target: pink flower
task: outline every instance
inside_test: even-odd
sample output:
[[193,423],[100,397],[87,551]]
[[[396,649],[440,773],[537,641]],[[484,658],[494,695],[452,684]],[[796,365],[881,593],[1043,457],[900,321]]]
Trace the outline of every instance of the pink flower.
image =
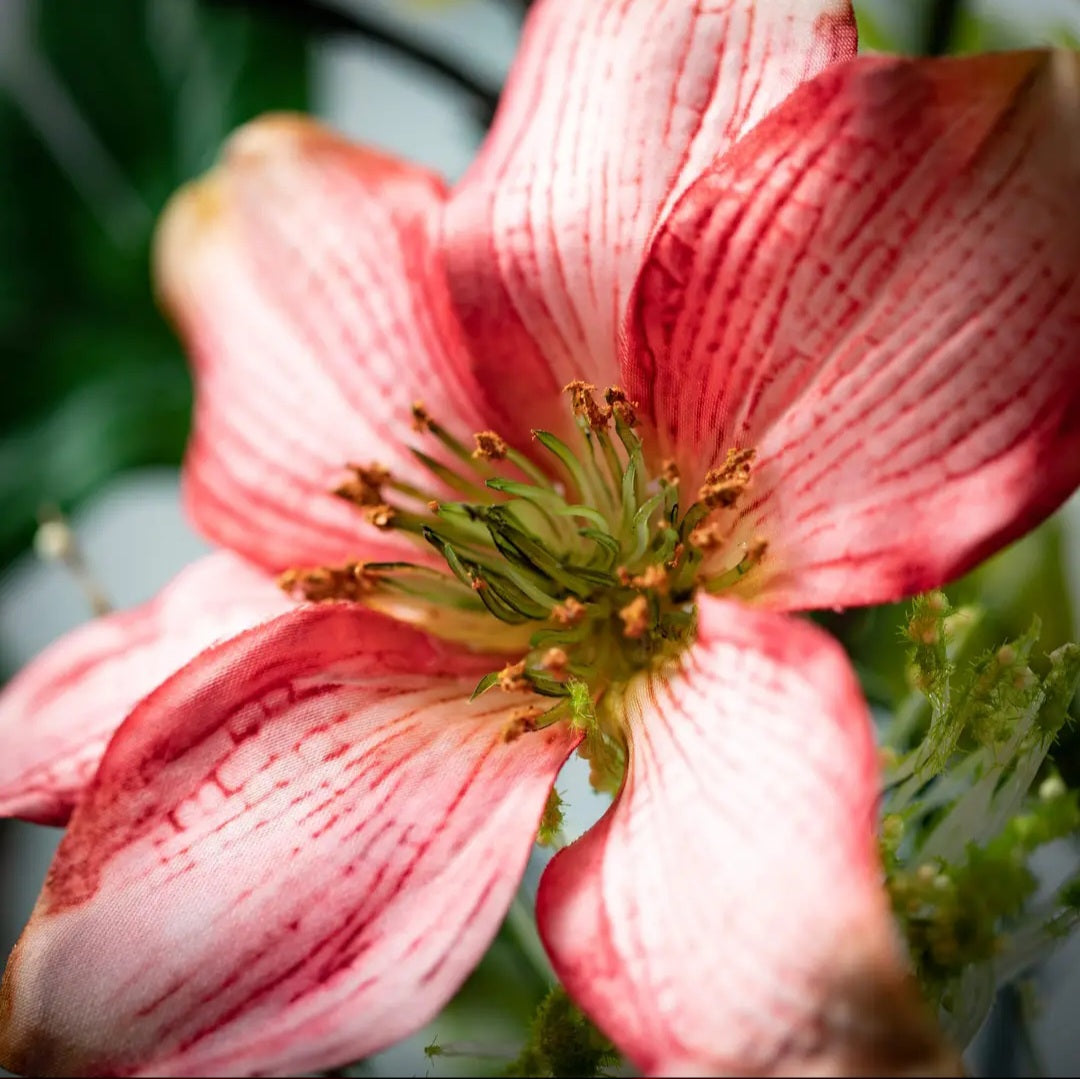
[[[847,1072],[927,1067],[940,1051],[919,1013],[883,895],[873,833],[878,778],[868,712],[843,654],[822,632],[784,612],[894,600],[953,578],[1048,515],[1080,482],[1080,62],[1043,52],[930,62],[852,56],[856,29],[845,0],[545,0],[534,9],[497,123],[472,171],[449,193],[436,177],[292,119],[265,119],[235,136],[222,167],[178,197],[162,225],[158,280],[193,355],[200,396],[185,475],[188,507],[203,531],[230,550],[192,568],[145,609],[100,620],[57,645],[11,685],[0,716],[0,804],[10,814],[71,823],[0,993],[0,1058],[10,1068],[46,1074],[235,1074],[303,1071],[366,1056],[415,1030],[439,1010],[487,948],[515,892],[556,774],[579,742],[617,798],[603,819],[547,867],[536,904],[541,937],[567,990],[639,1069],[651,1074]],[[579,385],[570,408],[561,388],[573,380],[623,387],[604,403]],[[456,441],[489,430],[476,461]],[[468,703],[478,680],[497,671],[499,686]]]

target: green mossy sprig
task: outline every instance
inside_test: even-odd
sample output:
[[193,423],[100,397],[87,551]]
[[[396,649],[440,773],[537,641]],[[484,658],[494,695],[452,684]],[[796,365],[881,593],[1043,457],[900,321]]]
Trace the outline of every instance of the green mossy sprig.
[[1080,920],[1080,879],[1070,880],[1048,899],[1037,898],[1039,881],[1031,866],[1032,855],[1047,843],[1080,833],[1079,798],[1046,763],[1047,752],[1070,717],[1069,709],[1080,683],[1080,647],[1070,643],[1045,656],[1038,656],[1039,620],[1022,636],[964,662],[964,641],[978,614],[968,609],[954,610],[941,592],[916,599],[905,632],[914,701],[885,732],[887,766],[881,843],[890,897],[926,995],[936,1005],[945,1028],[958,1044],[965,1044],[981,1024],[998,989],[1047,955]]

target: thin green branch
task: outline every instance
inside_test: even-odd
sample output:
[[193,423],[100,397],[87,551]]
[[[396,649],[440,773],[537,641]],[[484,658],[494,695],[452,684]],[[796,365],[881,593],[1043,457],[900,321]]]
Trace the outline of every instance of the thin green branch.
[[489,126],[497,106],[500,89],[469,68],[459,57],[453,57],[431,46],[386,20],[357,8],[348,8],[320,0],[202,0],[211,5],[244,7],[256,13],[267,12],[295,23],[309,33],[323,35],[346,34],[356,35],[381,46],[437,75],[466,94],[477,117],[485,127]]

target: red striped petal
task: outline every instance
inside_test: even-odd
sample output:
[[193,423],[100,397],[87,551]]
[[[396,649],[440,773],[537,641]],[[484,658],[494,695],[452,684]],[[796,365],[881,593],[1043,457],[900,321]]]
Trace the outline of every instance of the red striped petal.
[[566,413],[557,403],[558,391],[570,379],[583,377],[602,385],[617,382],[616,336],[647,239],[659,214],[709,163],[799,84],[829,63],[855,54],[855,23],[848,0],[727,0],[706,4],[672,3],[667,0],[541,0],[532,10],[496,123],[475,165],[453,194],[447,209],[447,268],[455,304],[472,345],[485,389],[499,410],[504,433],[527,434],[528,426],[562,425]]
[[62,637],[15,677],[0,697],[0,815],[62,825],[95,771],[110,737],[138,701],[209,645],[277,615],[293,606],[270,579],[232,554],[211,555],[187,568],[152,601],[138,608],[97,619]]
[[675,668],[632,683],[624,703],[631,752],[625,784],[616,803],[596,827],[555,857],[541,881],[536,914],[547,949],[568,991],[646,1075],[824,1075],[899,1074],[899,1056],[925,1065],[934,1051],[898,953],[877,859],[873,828],[878,785],[869,715],[842,650],[808,623],[707,598],[700,606],[698,640]]
[[767,564],[744,581],[764,602],[786,608],[882,602],[943,583],[1036,524],[1080,483],[1080,217],[1075,213],[1080,180],[1080,63],[1074,54],[1034,52],[931,61],[860,57],[801,88],[690,190],[657,236],[641,279],[632,322],[638,364],[629,381],[691,477],[730,446],[757,446],[754,488],[734,538],[768,540]]
[[344,477],[345,463],[377,460],[405,478],[424,481],[429,478],[408,452],[411,403],[419,398],[448,426],[465,434],[489,425],[474,414],[465,366],[429,236],[445,195],[441,181],[425,171],[351,145],[299,118],[271,117],[250,124],[233,138],[222,166],[175,197],[163,220],[158,237],[157,274],[161,291],[191,351],[197,383],[195,426],[185,473],[187,505],[200,528],[213,539],[274,570],[296,564],[340,562],[354,556],[360,541],[374,558],[402,557],[401,544],[371,528],[358,510],[329,493]]
[[59,849],[36,910],[8,966],[0,994],[0,1062],[26,1074],[195,1075],[300,1074],[361,1058],[413,1032],[437,1011],[470,971],[494,935],[519,882],[553,778],[577,739],[561,726],[506,742],[501,733],[517,694],[466,700],[486,662],[454,651],[415,631],[349,604],[301,608],[204,653],[140,705],[115,737]]

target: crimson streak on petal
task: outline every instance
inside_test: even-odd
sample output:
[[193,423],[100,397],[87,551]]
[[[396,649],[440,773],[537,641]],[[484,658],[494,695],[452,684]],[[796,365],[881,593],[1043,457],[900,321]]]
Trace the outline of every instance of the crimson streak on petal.
[[756,599],[782,609],[877,603],[942,584],[1035,525],[1080,483],[1080,221],[1074,207],[1080,184],[1080,61],[1074,53],[1029,52],[931,61],[862,57],[805,84],[690,188],[657,234],[639,281],[629,331],[634,349],[625,381],[655,419],[667,450],[692,478],[732,444],[757,448],[754,483],[736,539],[763,538],[770,544],[764,574],[751,582]]
[[0,814],[51,824],[65,824],[75,802],[93,776],[109,738],[140,699],[209,645],[286,611],[292,606],[273,580],[236,556],[222,552],[203,559],[182,571],[157,597],[140,607],[101,618],[81,627],[49,648],[14,679],[0,699]]
[[501,735],[510,709],[523,703],[516,693],[468,706],[468,693],[492,659],[461,654],[405,627],[347,604],[302,608],[205,653],[143,702],[119,731],[59,850],[38,906],[6,972],[0,1004],[0,1060],[28,1074],[245,1074],[269,1070],[293,1073],[363,1057],[412,1031],[438,1010],[474,965],[498,927],[520,878],[552,780],[577,738],[560,725],[507,744]]
[[536,913],[543,938],[566,988],[645,1075],[760,1074],[897,1074],[900,1066],[936,1060],[938,1049],[905,971],[883,888],[874,835],[878,780],[870,719],[852,671],[839,646],[814,626],[782,616],[707,597],[699,603],[699,639],[676,665],[628,685],[625,702],[630,748],[626,781],[617,801],[597,826],[554,858],[541,881]]

